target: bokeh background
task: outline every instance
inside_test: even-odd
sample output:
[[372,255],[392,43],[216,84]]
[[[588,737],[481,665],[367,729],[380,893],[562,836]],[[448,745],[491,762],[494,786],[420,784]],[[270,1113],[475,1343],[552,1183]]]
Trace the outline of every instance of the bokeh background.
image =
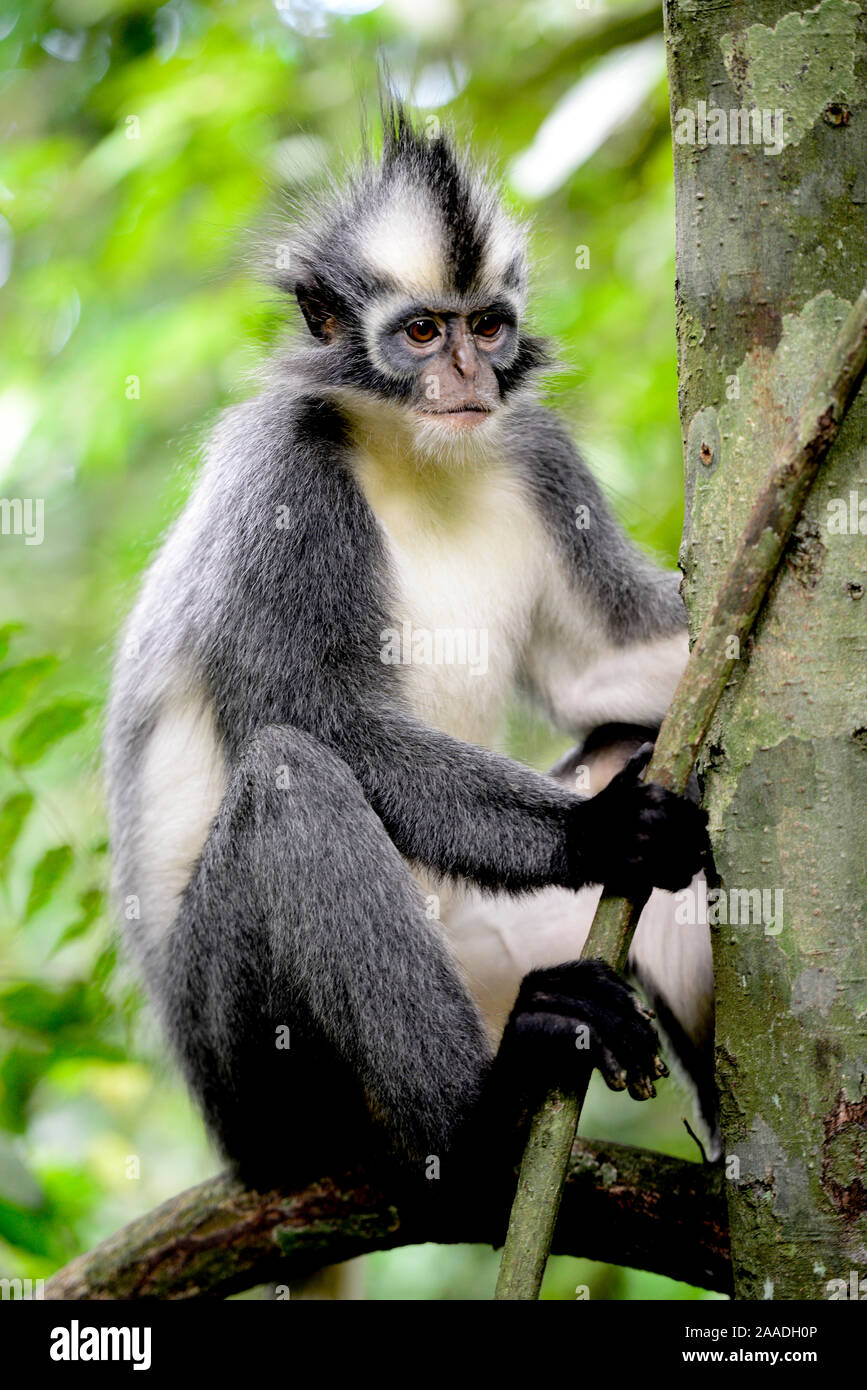
[[[326,169],[336,172],[358,148],[361,100],[374,108],[378,57],[423,119],[435,113],[502,169],[510,202],[535,220],[536,319],[559,343],[561,368],[549,383],[624,524],[657,558],[674,565],[682,518],[682,479],[675,364],[673,188],[661,13],[657,4],[601,5],[554,0],[176,0],[156,7],[137,0],[3,0],[0,4],[0,496],[44,501],[44,540],[0,533],[0,1276],[37,1278],[219,1166],[120,959],[106,898],[107,852],[98,745],[113,641],[149,556],[188,494],[200,441],[221,407],[250,393],[257,364],[286,330],[287,309],[243,271],[245,239],[282,183],[297,189]],[[487,1248],[429,1246],[370,1257],[362,1273],[367,1298],[468,1299],[491,1297],[497,1257]],[[697,1157],[683,1126],[684,1099],[669,1081],[651,1106],[608,1094],[595,1077],[583,1132]],[[655,1276],[571,1259],[552,1260],[544,1296],[571,1299],[580,1283],[596,1298],[695,1298],[707,1295]],[[510,729],[510,751],[545,767],[568,743],[517,708]]]

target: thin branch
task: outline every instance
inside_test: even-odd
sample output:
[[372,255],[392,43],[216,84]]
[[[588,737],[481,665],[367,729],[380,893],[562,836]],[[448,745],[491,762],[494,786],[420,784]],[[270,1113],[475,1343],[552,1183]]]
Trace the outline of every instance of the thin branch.
[[[415,1197],[384,1195],[360,1173],[338,1180],[325,1180],[299,1192],[254,1192],[226,1173],[174,1197],[59,1271],[46,1285],[45,1298],[59,1300],[195,1299],[221,1297],[270,1281],[289,1283],[321,1266],[375,1251],[431,1241],[498,1244],[505,1230],[508,1202],[469,1183],[433,1199],[427,1190]],[[732,1287],[722,1170],[614,1144],[596,1145],[583,1141],[574,1145],[554,1248],[558,1251],[654,1271],[699,1286],[726,1292]]]
[[[645,777],[683,794],[703,741],[737,659],[728,653],[742,648],[775,575],[809,489],[856,394],[867,363],[867,290],[862,290],[798,416],[782,440],[674,696]],[[538,1296],[557,1215],[565,1170],[590,1077],[585,1073],[575,1094],[551,1091],[531,1122],[495,1297],[504,1300],[532,1300]],[[628,900],[610,896],[600,902],[581,957],[604,959],[620,971],[624,968],[639,914]]]
[[[576,23],[570,38],[552,52],[551,47],[539,43],[529,46],[525,52],[516,54],[510,68],[510,89],[541,88],[547,93],[557,93],[560,88],[571,87],[586,68],[617,48],[636,43],[652,35],[663,33],[663,15],[660,0],[641,0],[638,4],[626,9],[611,10],[597,15],[586,14]],[[493,99],[495,110],[502,93],[502,64],[485,65],[484,54],[480,52],[472,85],[478,100]]]

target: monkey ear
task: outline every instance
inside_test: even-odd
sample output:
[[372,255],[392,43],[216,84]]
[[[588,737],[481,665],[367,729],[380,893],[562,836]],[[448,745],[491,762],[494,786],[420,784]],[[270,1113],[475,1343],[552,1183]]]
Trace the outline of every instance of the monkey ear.
[[318,280],[314,279],[310,284],[299,280],[294,286],[294,291],[297,301],[311,334],[322,342],[330,342],[337,336],[339,329],[336,307],[332,302],[331,297]]

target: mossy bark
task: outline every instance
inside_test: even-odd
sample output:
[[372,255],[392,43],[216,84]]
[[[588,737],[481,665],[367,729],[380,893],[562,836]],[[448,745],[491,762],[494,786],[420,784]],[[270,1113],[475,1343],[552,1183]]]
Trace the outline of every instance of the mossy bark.
[[[45,1286],[47,1300],[178,1300],[222,1297],[268,1281],[290,1284],[322,1266],[374,1251],[430,1242],[500,1243],[507,1215],[501,1190],[463,1181],[441,1198],[422,1192],[387,1195],[361,1172],[319,1182],[300,1192],[252,1191],[225,1173],[175,1197],[129,1225],[58,1272]],[[623,1146],[580,1141],[572,1149],[553,1250],[652,1271],[726,1293],[731,1285],[723,1181],[719,1169]]]
[[[864,390],[853,404],[804,508],[793,542],[718,709],[701,765],[721,888],[713,933],[718,996],[717,1046],[736,1295],[745,1298],[828,1298],[830,1281],[867,1271],[867,600],[867,400]],[[714,7],[679,0],[666,8],[673,123],[685,136],[700,100],[725,112],[725,143],[685,143],[675,143],[678,261],[677,320],[681,415],[686,456],[687,500],[682,564],[692,632],[699,631],[781,433],[787,429],[865,280],[867,254],[867,4],[830,0],[802,12],[771,1]],[[731,111],[754,108],[773,113],[765,143],[732,143]]]

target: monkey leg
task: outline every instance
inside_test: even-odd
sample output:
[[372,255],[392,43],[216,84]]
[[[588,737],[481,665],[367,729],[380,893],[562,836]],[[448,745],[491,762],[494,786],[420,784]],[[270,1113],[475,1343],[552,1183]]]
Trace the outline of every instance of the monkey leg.
[[258,732],[240,757],[171,931],[165,966],[166,1023],[184,1072],[220,1145],[250,1179],[303,1180],[392,1149],[413,1166],[445,1151],[479,1095],[492,1054],[486,1033],[437,922],[427,920],[420,891],[347,765],[318,742],[293,728],[269,727]]

